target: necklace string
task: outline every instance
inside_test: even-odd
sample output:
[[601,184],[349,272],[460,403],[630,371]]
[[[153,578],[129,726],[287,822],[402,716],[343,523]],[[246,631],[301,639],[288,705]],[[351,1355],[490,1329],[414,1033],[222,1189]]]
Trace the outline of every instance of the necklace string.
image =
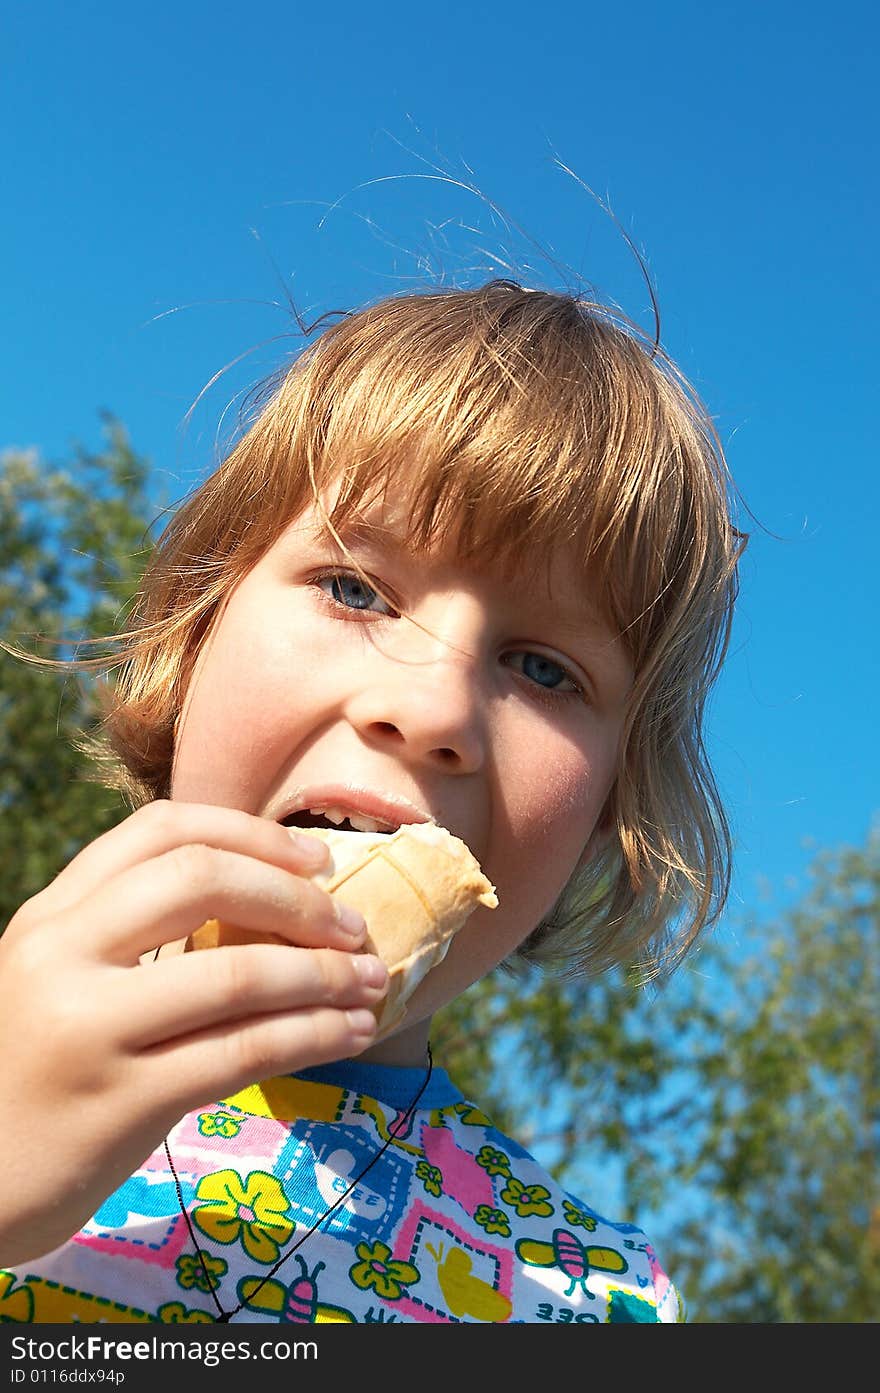
[[[429,1083],[433,1070],[433,1059],[430,1043],[427,1043],[427,1067],[425,1077],[401,1119],[390,1126],[388,1137],[374,1155],[339,1197],[281,1256],[250,1293],[248,1298],[249,1302],[302,1245],[335,1211],[352,1193],[367,1173],[378,1161],[399,1134],[408,1126]],[[247,1304],[243,1301],[229,1311],[224,1310],[219,1298],[216,1284],[207,1268],[206,1257],[197,1238],[183,1197],[182,1188],[172,1157],[168,1141],[166,1136],[164,1147],[177,1194],[179,1208],[186,1224],[194,1251],[201,1268],[206,1286],[218,1312],[217,1323],[229,1322]]]

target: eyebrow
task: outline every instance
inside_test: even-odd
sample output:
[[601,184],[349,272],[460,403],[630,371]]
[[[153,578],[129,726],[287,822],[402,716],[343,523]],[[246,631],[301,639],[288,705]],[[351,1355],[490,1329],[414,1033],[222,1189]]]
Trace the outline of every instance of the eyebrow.
[[[409,550],[403,537],[386,522],[370,522],[361,515],[357,514],[338,525],[333,523],[336,532],[345,544],[358,543],[376,545],[398,552]],[[326,532],[327,528],[321,524],[321,531]],[[332,533],[329,533],[330,539],[336,541]]]

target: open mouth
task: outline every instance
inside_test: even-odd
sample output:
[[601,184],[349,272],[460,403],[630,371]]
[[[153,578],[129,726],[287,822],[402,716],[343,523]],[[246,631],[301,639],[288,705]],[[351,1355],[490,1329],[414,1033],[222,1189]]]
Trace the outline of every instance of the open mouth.
[[303,809],[293,811],[281,819],[281,824],[286,827],[307,828],[335,828],[348,831],[391,834],[397,831],[400,824],[393,824],[375,819],[364,814],[346,811],[340,808],[330,807],[323,809],[319,808]]

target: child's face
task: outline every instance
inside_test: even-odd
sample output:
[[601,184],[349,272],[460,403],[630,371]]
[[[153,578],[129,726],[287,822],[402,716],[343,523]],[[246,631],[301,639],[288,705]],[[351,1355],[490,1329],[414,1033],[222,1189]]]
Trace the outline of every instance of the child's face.
[[343,537],[351,553],[395,608],[362,583],[310,508],[276,542],[233,591],[200,652],[180,723],[172,784],[175,799],[227,806],[279,821],[295,809],[333,807],[398,823],[429,815],[467,843],[498,890],[498,909],[478,908],[411,1002],[406,1032],[376,1048],[376,1056],[397,1063],[422,1063],[430,1015],[515,950],[551,907],[579,864],[596,848],[602,809],[611,789],[632,671],[624,646],[604,624],[567,546],[549,557],[548,582],[504,577],[497,566],[460,565],[451,549],[418,555],[401,544],[402,522],[387,511],[369,516],[378,529]]

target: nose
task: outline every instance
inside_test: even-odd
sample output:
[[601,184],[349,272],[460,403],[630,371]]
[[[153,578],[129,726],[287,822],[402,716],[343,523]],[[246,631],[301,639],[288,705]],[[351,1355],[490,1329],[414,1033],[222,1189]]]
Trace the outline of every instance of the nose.
[[450,773],[474,773],[482,767],[486,758],[486,722],[484,702],[474,661],[458,655],[429,661],[386,660],[380,671],[367,678],[349,700],[347,715],[353,727],[368,744],[393,752],[397,758],[429,765]]

